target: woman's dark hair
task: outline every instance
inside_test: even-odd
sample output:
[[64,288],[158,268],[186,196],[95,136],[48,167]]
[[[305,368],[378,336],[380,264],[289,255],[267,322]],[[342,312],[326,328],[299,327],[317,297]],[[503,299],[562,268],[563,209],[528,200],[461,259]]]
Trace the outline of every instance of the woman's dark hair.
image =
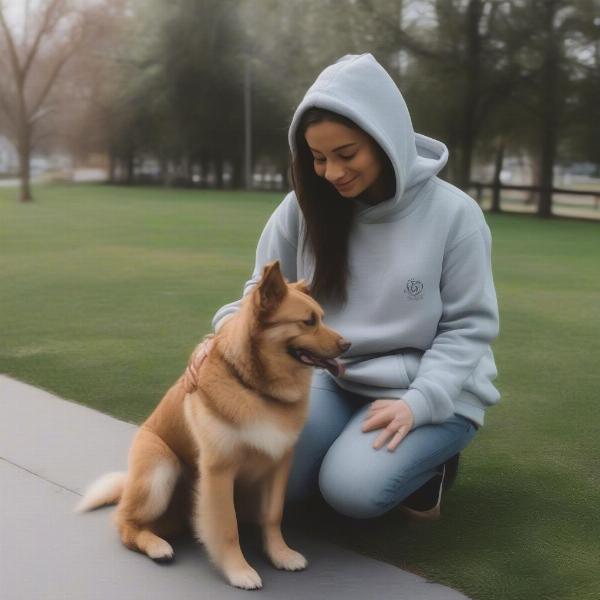
[[[295,141],[297,154],[293,161],[290,153],[291,167],[291,178],[298,202],[306,223],[306,234],[302,241],[304,249],[308,245],[313,253],[315,260],[315,270],[311,284],[311,294],[320,301],[329,300],[345,304],[347,298],[347,281],[349,272],[348,257],[348,242],[353,219],[354,203],[341,196],[333,186],[322,177],[317,175],[314,168],[314,159],[305,138],[305,133],[309,126],[326,121],[336,122],[351,128],[363,130],[351,120],[337,113],[324,109],[313,107],[304,112],[295,133]],[[393,167],[388,157],[378,144],[373,140],[375,146],[378,150],[384,166],[383,174],[389,182],[390,176],[395,183]]]

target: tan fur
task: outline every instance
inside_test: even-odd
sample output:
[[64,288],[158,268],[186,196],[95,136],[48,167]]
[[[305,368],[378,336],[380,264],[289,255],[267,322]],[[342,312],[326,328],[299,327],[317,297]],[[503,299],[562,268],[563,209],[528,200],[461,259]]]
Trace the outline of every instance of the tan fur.
[[[239,312],[226,322],[215,337],[211,351],[198,370],[197,391],[186,395],[183,376],[173,385],[137,433],[129,453],[129,469],[124,483],[116,476],[105,485],[96,488],[95,496],[85,496],[79,506],[81,511],[119,499],[119,481],[122,489],[115,518],[124,545],[160,561],[172,559],[173,549],[163,537],[173,535],[189,521],[197,537],[205,546],[210,558],[232,585],[247,589],[260,588],[262,584],[260,576],[246,561],[238,543],[238,515],[258,521],[262,528],[264,550],[277,568],[296,570],[305,568],[307,563],[302,555],[288,547],[280,533],[285,492],[293,455],[293,448],[307,417],[311,369],[288,355],[287,347],[303,348],[323,357],[336,357],[344,348],[341,336],[321,323],[322,309],[308,294],[305,283],[285,284],[277,262],[265,267],[261,283],[245,299]],[[313,313],[318,317],[315,327],[303,324]]]

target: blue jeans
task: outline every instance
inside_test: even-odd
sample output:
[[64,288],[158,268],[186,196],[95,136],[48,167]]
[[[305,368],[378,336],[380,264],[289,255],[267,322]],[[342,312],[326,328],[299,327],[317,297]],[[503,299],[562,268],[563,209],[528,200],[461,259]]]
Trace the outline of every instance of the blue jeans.
[[356,518],[370,518],[378,516],[390,510],[435,475],[437,467],[467,446],[478,428],[469,419],[456,414],[441,424],[424,425],[411,431],[393,452],[389,452],[385,445],[376,451],[371,446],[382,429],[363,433],[360,426],[373,399],[342,390],[326,372],[316,371],[312,381],[308,419],[296,445],[286,496],[286,503],[298,502],[319,490],[327,503],[341,514]]

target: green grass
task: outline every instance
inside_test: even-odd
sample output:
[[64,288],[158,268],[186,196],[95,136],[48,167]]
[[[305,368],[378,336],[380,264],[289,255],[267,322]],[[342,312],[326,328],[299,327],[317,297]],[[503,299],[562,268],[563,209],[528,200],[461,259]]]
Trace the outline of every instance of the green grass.
[[210,328],[210,320],[217,307],[241,295],[242,287],[253,267],[253,247],[267,217],[277,203],[276,195],[179,191],[145,188],[128,189],[86,185],[73,187],[53,186],[39,188],[33,204],[16,204],[14,191],[0,189],[0,271],[2,275],[0,330],[0,370],[126,420],[141,421],[169,383],[180,374],[194,346]]
[[[487,215],[493,234],[494,272],[501,312],[501,334],[494,346],[503,400],[488,412],[486,423],[462,457],[461,471],[455,487],[445,496],[441,521],[426,525],[409,524],[395,510],[375,520],[357,521],[338,516],[321,503],[307,506],[312,515],[292,515],[306,530],[373,557],[399,565],[459,589],[477,600],[547,599],[594,600],[600,597],[600,462],[599,426],[600,418],[600,224],[563,220],[541,221],[529,216]],[[184,367],[191,349],[209,327],[215,309],[240,295],[242,286],[252,269],[256,242],[264,223],[284,194],[181,191],[82,185],[40,187],[34,204],[17,204],[15,190],[0,189],[0,371],[129,421],[141,422]]]

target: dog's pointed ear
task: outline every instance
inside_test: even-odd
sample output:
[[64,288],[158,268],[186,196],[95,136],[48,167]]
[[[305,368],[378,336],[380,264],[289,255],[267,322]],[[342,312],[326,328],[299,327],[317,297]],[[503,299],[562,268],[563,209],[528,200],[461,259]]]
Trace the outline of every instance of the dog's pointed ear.
[[261,311],[266,313],[271,312],[277,308],[288,292],[286,283],[280,269],[279,260],[266,265],[263,270],[261,280],[258,286],[258,294],[259,304]]
[[303,293],[310,296],[311,292],[309,284],[303,279],[300,280],[292,284],[291,285]]

